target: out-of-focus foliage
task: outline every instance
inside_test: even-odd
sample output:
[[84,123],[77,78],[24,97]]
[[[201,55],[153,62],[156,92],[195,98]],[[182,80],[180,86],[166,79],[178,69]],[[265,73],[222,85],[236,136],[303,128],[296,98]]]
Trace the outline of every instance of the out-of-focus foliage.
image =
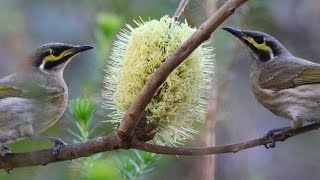
[[[160,157],[161,156],[152,153],[144,152],[136,150],[132,150],[129,152],[121,151],[116,154],[118,158],[104,157],[100,154],[95,155],[77,160],[73,160],[75,161],[72,165],[71,171],[74,177],[78,177],[81,179],[92,179],[96,180],[111,179],[140,179],[145,176],[149,173],[151,173]],[[69,130],[74,137],[74,142],[84,142],[89,140],[90,134],[94,134],[94,129],[90,124],[92,125],[92,118],[96,109],[96,102],[91,98],[79,98],[69,102],[69,106],[68,109],[73,118],[77,128],[77,131],[69,129]],[[75,175],[76,170],[77,171],[81,172],[77,175]]]
[[71,100],[69,103],[69,111],[73,117],[75,121],[79,134],[75,132],[71,131],[73,135],[81,141],[84,142],[88,140],[90,132],[90,125],[89,127],[91,116],[92,116],[94,111],[95,111],[96,105],[93,99],[83,98],[78,98],[80,99]]
[[110,48],[112,44],[112,39],[116,33],[120,29],[122,22],[121,24],[121,20],[118,15],[113,14],[103,13],[98,13],[96,22],[97,20],[98,29],[95,34],[97,41],[99,45],[99,62],[98,67],[103,68],[105,64],[106,59],[108,59],[108,56]]
[[[90,135],[94,134],[93,122],[92,119],[97,106],[95,101],[91,98],[79,98],[71,101],[70,100],[68,109],[73,118],[77,128],[77,132],[69,128],[69,132],[74,136],[73,141],[76,142],[85,142],[89,139]],[[71,173],[74,178],[78,177],[81,179],[92,179],[96,180],[109,179],[114,179],[120,176],[119,175],[118,172],[114,165],[113,161],[105,161],[107,160],[100,155],[102,154],[97,154],[92,156],[76,160],[71,166]],[[77,171],[81,173],[76,174]]]
[[117,32],[121,25],[121,23],[118,16],[112,14],[100,13],[97,17],[97,21],[99,28],[102,32],[104,37],[106,38],[110,38],[115,34],[113,33]]
[[81,178],[79,179],[97,180],[120,179],[119,177],[120,177],[118,169],[115,166],[115,162],[107,159],[105,159],[99,158],[101,159],[93,160],[91,161],[95,161],[90,165],[85,165],[82,169],[84,176]]
[[143,179],[147,178],[150,173],[155,169],[161,156],[153,153],[146,152],[135,150],[131,150],[128,152],[124,152],[120,155],[117,156],[117,167],[120,171],[120,172],[122,179],[130,180],[134,180]]

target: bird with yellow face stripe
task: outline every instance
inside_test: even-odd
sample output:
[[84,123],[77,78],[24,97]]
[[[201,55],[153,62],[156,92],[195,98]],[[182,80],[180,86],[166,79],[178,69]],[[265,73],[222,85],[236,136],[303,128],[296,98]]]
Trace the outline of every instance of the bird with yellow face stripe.
[[292,128],[297,128],[302,127],[303,122],[320,122],[320,64],[314,63],[304,59],[294,56],[277,40],[273,37],[264,33],[255,31],[240,30],[228,27],[223,29],[229,32],[239,38],[246,48],[252,62],[253,66],[251,73],[251,88],[257,100],[265,107],[275,114],[285,118],[291,120],[293,126],[271,130],[267,135],[268,135],[272,143],[264,145],[268,148],[275,147],[274,134]]
[[2,156],[12,151],[5,145],[27,137],[34,136],[49,140],[56,144],[52,150],[53,154],[56,154],[61,146],[65,144],[61,139],[50,137],[38,136],[38,134],[44,131],[53,125],[61,116],[65,110],[68,99],[68,89],[63,78],[63,71],[66,66],[75,55],[93,48],[90,46],[76,46],[59,43],[50,43],[39,47],[29,58],[26,67],[23,71],[12,74],[0,79],[0,144],[2,148]]

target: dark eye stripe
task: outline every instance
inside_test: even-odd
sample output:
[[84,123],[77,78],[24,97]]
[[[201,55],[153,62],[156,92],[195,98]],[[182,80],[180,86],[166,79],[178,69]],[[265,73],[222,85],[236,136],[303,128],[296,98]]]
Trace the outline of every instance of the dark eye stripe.
[[50,62],[45,63],[44,68],[44,69],[48,69],[49,70],[59,65],[64,63],[64,62],[68,60],[68,57],[63,57],[65,58],[60,59],[62,60]]
[[63,48],[56,48],[52,50],[51,54],[54,56],[58,57],[65,49]]
[[50,55],[50,53],[51,52],[47,51],[41,55],[42,57],[43,58]]

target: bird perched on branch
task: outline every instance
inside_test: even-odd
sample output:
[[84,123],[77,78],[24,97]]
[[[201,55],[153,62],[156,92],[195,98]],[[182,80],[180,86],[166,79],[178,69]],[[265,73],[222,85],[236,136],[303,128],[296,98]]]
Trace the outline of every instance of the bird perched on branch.
[[75,46],[67,44],[57,43],[50,43],[39,47],[29,58],[24,70],[7,76],[1,79],[0,80],[0,144],[2,148],[2,156],[12,151],[5,145],[27,137],[34,136],[49,140],[56,144],[52,150],[53,154],[56,154],[61,146],[65,144],[61,139],[50,137],[38,136],[38,134],[44,131],[53,125],[61,116],[65,110],[68,99],[68,89],[63,78],[63,71],[66,66],[74,56],[82,52],[94,48],[90,46]]
[[240,40],[245,47],[252,61],[253,67],[251,73],[251,88],[257,100],[265,107],[278,116],[291,120],[293,126],[276,129],[269,131],[267,135],[270,139],[272,143],[264,145],[268,148],[272,148],[275,146],[274,134],[280,132],[288,130],[292,128],[297,128],[302,127],[303,122],[320,122],[320,64],[314,63],[309,61],[292,55],[278,40],[271,36],[261,32],[254,31],[240,30],[229,27],[222,28],[240,39]]

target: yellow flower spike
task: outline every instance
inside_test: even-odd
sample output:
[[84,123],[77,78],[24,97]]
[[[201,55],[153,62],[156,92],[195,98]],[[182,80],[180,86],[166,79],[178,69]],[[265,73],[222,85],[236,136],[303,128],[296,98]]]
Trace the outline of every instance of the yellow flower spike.
[[[165,16],[159,20],[151,20],[147,22],[140,22],[134,21],[138,27],[134,28],[128,25],[118,35],[113,47],[106,71],[106,75],[104,79],[105,89],[102,94],[104,99],[104,107],[113,111],[111,115],[113,122],[118,123],[121,121],[123,116],[148,79],[167,57],[171,55],[176,49],[194,33],[196,29],[189,27],[187,23],[182,23],[172,20],[169,16]],[[170,145],[182,144],[186,139],[191,139],[193,134],[198,132],[193,127],[194,121],[203,121],[206,108],[209,88],[212,82],[212,78],[214,73],[214,58],[213,49],[204,44],[198,47],[168,78],[154,98],[146,108],[148,122],[157,127],[158,131],[154,140],[157,144]]]

